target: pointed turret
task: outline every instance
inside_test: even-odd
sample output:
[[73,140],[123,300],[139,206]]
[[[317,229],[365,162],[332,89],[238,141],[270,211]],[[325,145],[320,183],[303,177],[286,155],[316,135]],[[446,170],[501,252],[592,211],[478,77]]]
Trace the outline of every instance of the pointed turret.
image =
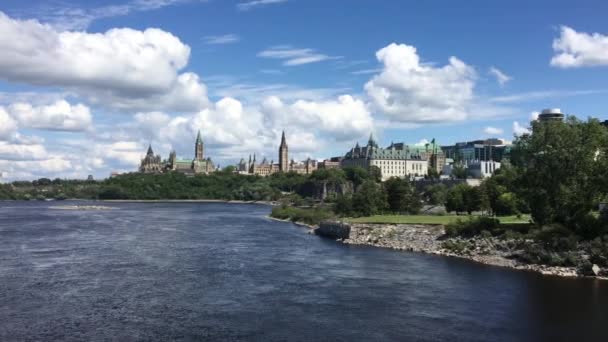
[[373,136],[373,133],[370,133],[370,136],[368,142],[368,146],[371,146],[376,147],[377,145],[377,144]]
[[154,154],[153,150],[152,149],[151,144],[149,144],[149,149],[148,147],[147,154],[145,155],[149,156],[153,156]]
[[197,145],[199,143],[202,143],[202,139],[200,129],[199,129],[197,134],[196,141]]
[[280,146],[288,147],[287,146],[285,135],[284,129],[282,132],[281,142]]

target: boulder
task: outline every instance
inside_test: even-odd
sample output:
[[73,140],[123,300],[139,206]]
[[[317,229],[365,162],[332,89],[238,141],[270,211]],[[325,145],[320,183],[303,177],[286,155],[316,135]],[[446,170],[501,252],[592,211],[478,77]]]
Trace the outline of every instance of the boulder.
[[596,264],[593,264],[591,269],[592,273],[596,276],[600,275],[600,271],[601,271],[600,267]]
[[349,239],[351,227],[348,224],[340,222],[330,221],[325,221],[320,223],[318,228],[315,230],[315,234],[335,239]]

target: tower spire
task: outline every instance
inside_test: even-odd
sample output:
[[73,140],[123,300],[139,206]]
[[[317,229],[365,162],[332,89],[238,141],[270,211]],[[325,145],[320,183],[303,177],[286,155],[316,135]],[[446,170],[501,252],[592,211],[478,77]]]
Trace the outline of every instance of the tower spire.
[[289,170],[288,157],[288,147],[286,142],[285,133],[283,129],[282,133],[281,142],[279,149],[279,171],[284,172],[288,172]]
[[202,161],[204,158],[204,147],[201,135],[200,129],[199,128],[197,135],[195,145],[195,160]]

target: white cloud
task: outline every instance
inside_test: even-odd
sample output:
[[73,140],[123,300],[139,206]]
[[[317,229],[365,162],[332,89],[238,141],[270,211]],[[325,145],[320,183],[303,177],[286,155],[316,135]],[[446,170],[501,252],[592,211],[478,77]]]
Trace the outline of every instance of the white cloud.
[[320,53],[313,49],[307,48],[295,48],[287,45],[285,46],[275,46],[262,51],[257,54],[258,57],[268,58],[284,60],[283,65],[288,66],[295,66],[319,62],[329,60],[339,59],[342,57],[336,56],[330,56]]
[[127,111],[141,111],[156,110],[186,112],[195,112],[209,105],[206,85],[201,82],[198,75],[194,73],[186,72],[178,76],[176,82],[167,92],[151,96],[140,97],[136,96],[124,96],[124,94],[117,94],[110,90],[85,93],[90,102],[102,106],[108,106]]
[[554,98],[559,98],[577,96],[592,95],[599,94],[608,93],[608,89],[591,89],[589,90],[557,90],[535,91],[528,92],[522,93],[518,93],[509,95],[490,98],[489,101],[495,103],[513,103],[530,101]]
[[512,78],[497,68],[495,67],[490,67],[489,72],[489,73],[495,77],[498,83],[502,86],[513,79]]
[[19,123],[21,127],[63,131],[83,131],[92,128],[92,117],[89,108],[82,104],[72,105],[64,100],[59,100],[52,104],[40,106],[33,106],[28,103],[15,103],[8,107],[8,111]]
[[122,108],[132,105],[139,109],[144,103],[149,107],[156,106],[179,107],[162,109],[182,110],[186,107],[194,111],[200,109],[201,96],[206,96],[206,87],[199,83],[198,76],[188,73],[179,75],[178,72],[187,65],[191,49],[170,33],[157,29],[148,29],[141,31],[126,28],[120,29],[112,29],[104,33],[68,32],[58,32],[50,26],[41,24],[34,20],[23,21],[11,19],[0,11],[0,48],[3,52],[0,56],[0,78],[10,81],[38,85],[63,87],[91,98],[93,102],[107,103]]
[[556,67],[567,68],[595,66],[604,66],[608,65],[608,36],[598,33],[592,33],[578,32],[571,28],[563,25],[560,30],[560,37],[553,40],[553,49],[555,53],[551,60],[551,65]]
[[278,97],[270,97],[265,100],[262,105],[262,111],[265,115],[266,120],[272,122],[274,127],[285,127],[294,126],[310,130],[318,129],[338,140],[348,140],[366,135],[373,129],[373,120],[364,102],[349,95],[342,95],[336,100],[316,101],[306,101],[300,100],[290,104],[284,104]]
[[439,122],[464,120],[468,114],[468,108],[472,99],[476,76],[474,69],[455,57],[449,58],[449,64],[442,67],[435,67],[421,63],[415,47],[402,44],[398,45],[393,43],[380,50],[376,54],[377,58],[383,65],[383,70],[380,74],[375,76],[365,85],[365,89],[374,106],[395,121],[406,122]]
[[219,45],[235,43],[239,41],[240,41],[240,37],[238,35],[234,34],[224,34],[226,35],[212,36],[207,36],[203,38],[206,44],[213,45]]
[[534,111],[532,112],[531,112],[530,116],[530,120],[533,121],[537,120],[540,114],[540,112],[538,111]]
[[43,22],[48,23],[60,31],[71,30],[84,30],[93,22],[100,19],[127,15],[134,12],[148,11],[179,4],[195,2],[204,2],[207,0],[135,0],[128,2],[98,7],[88,8],[77,7],[61,2],[49,2],[29,13],[21,16],[33,16],[40,19]]
[[484,129],[484,133],[490,135],[499,135],[504,133],[503,129],[498,128],[489,126],[485,128]]
[[360,75],[373,74],[378,73],[382,71],[382,69],[378,68],[375,68],[371,69],[366,69],[358,70],[350,72],[351,74],[356,75]]
[[0,107],[0,141],[10,139],[16,133],[17,129],[17,124],[15,120],[11,117],[3,107]]
[[531,133],[529,129],[529,128],[522,126],[524,125],[518,124],[520,123],[516,121],[514,122],[513,123],[513,131],[514,135],[519,136],[526,134],[530,134]]
[[40,144],[23,144],[11,142],[0,142],[0,160],[39,160],[47,158],[48,154],[44,146]]
[[59,157],[54,157],[44,160],[32,160],[18,161],[0,160],[0,172],[4,178],[11,180],[24,179],[33,179],[43,177],[54,178],[58,177],[65,172],[73,170],[74,166],[70,160],[63,159]]
[[288,1],[289,0],[251,0],[247,1],[243,1],[243,2],[237,4],[237,9],[242,10],[240,11],[245,11],[258,7],[266,6],[267,5],[284,3]]

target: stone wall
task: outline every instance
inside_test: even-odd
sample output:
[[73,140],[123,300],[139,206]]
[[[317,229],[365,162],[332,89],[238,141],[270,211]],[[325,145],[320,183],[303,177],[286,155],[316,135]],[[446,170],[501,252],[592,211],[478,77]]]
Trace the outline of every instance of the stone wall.
[[350,225],[342,222],[330,221],[325,221],[320,223],[318,228],[315,229],[315,234],[318,235],[334,239],[348,239],[350,235],[351,227]]

